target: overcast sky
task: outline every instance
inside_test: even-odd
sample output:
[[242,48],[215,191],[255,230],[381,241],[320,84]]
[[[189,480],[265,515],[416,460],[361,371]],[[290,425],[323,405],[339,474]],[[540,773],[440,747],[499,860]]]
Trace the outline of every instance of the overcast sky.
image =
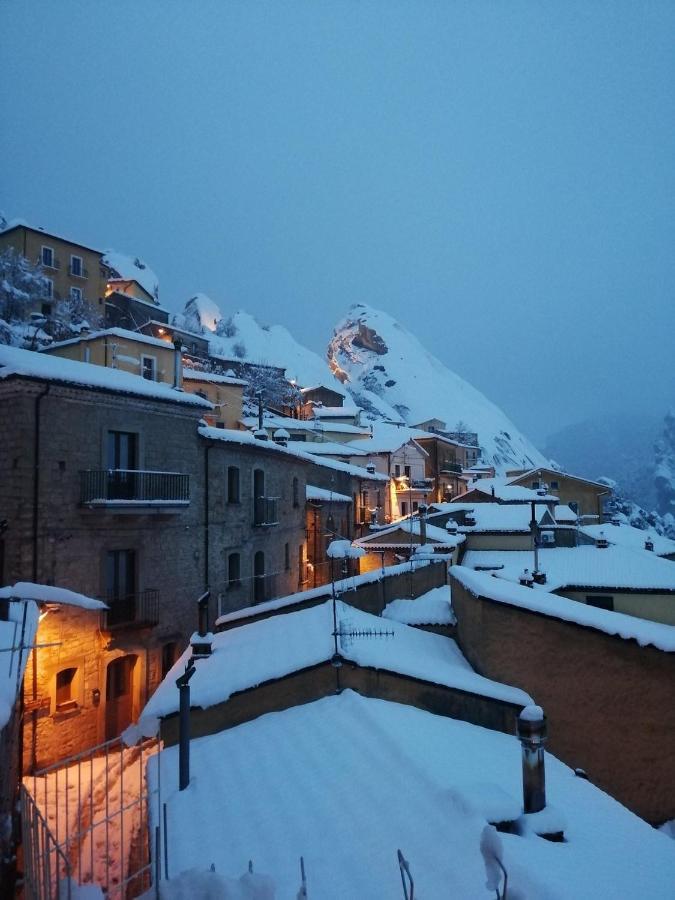
[[197,290],[211,295],[226,313],[243,307],[264,322],[284,324],[305,344],[322,354],[335,324],[357,300],[385,309],[418,335],[432,352],[494,400],[536,441],[562,425],[610,410],[662,412],[675,403],[675,2],[422,2],[254,2],[145,0],[77,3],[0,0],[0,210],[88,242],[140,255],[158,272],[163,304],[176,311]]

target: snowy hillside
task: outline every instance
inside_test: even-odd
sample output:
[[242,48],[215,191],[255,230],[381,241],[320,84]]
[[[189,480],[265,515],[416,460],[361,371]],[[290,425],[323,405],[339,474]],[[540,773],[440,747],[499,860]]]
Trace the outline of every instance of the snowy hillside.
[[545,458],[515,427],[502,411],[477,390],[453,372],[426,350],[416,338],[386,313],[358,304],[350,308],[347,316],[336,328],[328,349],[328,359],[332,369],[352,389],[366,389],[393,407],[408,424],[413,425],[431,418],[443,419],[450,431],[461,420],[469,430],[478,433],[484,459],[501,471],[507,468],[545,464]]
[[302,386],[325,385],[344,394],[345,390],[332,374],[325,361],[318,355],[299,344],[283,326],[276,325],[270,326],[262,325],[251,315],[241,310],[228,317],[224,317],[215,301],[203,294],[197,294],[186,303],[184,316],[180,317],[189,329],[205,333],[210,342],[211,353],[229,359],[239,359],[249,362],[279,366],[286,369],[286,378],[295,380]]

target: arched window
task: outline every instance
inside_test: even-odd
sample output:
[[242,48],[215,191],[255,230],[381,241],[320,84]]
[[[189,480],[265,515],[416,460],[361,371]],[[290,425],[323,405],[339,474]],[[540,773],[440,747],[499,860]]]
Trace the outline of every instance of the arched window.
[[257,603],[263,602],[266,598],[265,556],[263,551],[257,551],[254,556],[254,602]]
[[297,508],[300,504],[299,503],[299,481],[297,477],[294,477],[292,481],[292,499],[293,507]]

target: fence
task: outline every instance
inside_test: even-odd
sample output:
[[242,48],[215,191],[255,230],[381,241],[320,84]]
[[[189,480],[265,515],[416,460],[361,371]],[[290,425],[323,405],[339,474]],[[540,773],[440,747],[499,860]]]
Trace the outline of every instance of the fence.
[[24,855],[25,893],[27,900],[70,900],[75,885],[97,884],[111,898],[134,898],[146,891],[151,885],[151,856],[148,838],[148,804],[150,799],[146,784],[145,771],[147,759],[159,749],[159,739],[145,740],[128,748],[120,737],[28,776],[21,788],[21,802]]

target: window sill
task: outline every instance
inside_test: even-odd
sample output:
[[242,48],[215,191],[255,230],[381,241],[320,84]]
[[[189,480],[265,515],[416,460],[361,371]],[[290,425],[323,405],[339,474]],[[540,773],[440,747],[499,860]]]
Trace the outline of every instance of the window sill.
[[77,701],[71,701],[71,702],[58,706],[53,715],[54,721],[61,721],[72,718],[80,714],[81,710]]

